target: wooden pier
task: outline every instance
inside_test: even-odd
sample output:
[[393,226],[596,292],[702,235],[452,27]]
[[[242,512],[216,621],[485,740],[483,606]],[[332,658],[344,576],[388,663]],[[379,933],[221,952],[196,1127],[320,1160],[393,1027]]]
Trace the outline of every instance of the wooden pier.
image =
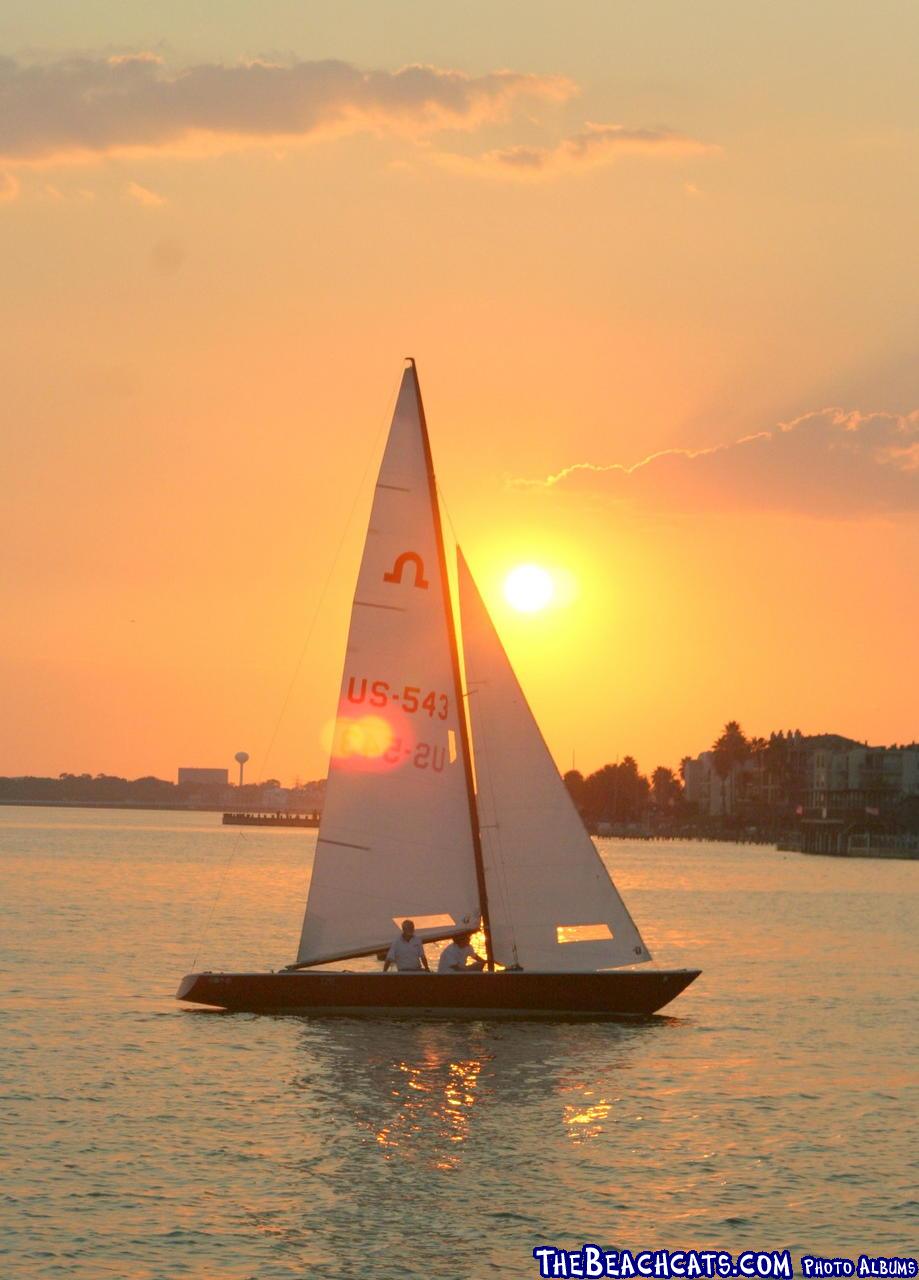
[[862,857],[919,860],[919,835],[892,832],[879,829],[867,830],[864,825],[846,823],[840,819],[805,819],[801,823],[799,838],[783,840],[778,846],[780,850],[841,857]]
[[254,811],[224,812],[222,818],[223,825],[295,828],[319,828],[319,813],[306,814],[302,813]]

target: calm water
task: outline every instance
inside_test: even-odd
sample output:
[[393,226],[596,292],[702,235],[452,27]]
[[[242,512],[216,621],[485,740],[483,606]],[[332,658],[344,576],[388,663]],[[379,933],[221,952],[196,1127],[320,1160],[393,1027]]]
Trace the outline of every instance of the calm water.
[[610,1247],[791,1248],[794,1254],[917,1253],[915,1113],[917,863],[808,858],[749,846],[604,842],[604,854],[659,963],[702,965],[703,977],[661,1017],[642,1025],[397,1023],[263,1018],[191,1011],[171,999],[198,954],[198,967],[275,967],[292,959],[309,873],[312,833],[224,830],[215,815],[188,815],[0,808],[3,1145],[5,1158],[0,1276],[6,1278],[269,1280],[308,1276],[373,1278],[533,1276],[533,1244],[596,1242]]

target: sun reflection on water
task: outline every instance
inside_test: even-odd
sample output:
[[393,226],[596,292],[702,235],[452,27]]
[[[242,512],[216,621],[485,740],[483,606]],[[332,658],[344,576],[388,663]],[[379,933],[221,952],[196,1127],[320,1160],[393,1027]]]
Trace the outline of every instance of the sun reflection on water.
[[582,1085],[576,1085],[571,1088],[578,1096],[574,1102],[563,1104],[563,1122],[568,1136],[573,1142],[578,1143],[598,1137],[604,1130],[604,1122],[610,1114],[612,1103],[605,1098],[597,1095],[595,1090]]
[[443,1170],[459,1167],[460,1153],[442,1144],[462,1145],[469,1136],[478,1080],[482,1067],[481,1057],[451,1060],[428,1048],[420,1062],[401,1061],[393,1064],[398,1076],[389,1094],[396,1104],[394,1114],[374,1132],[375,1141],[388,1160],[405,1153],[414,1140],[422,1138],[430,1146],[432,1167]]

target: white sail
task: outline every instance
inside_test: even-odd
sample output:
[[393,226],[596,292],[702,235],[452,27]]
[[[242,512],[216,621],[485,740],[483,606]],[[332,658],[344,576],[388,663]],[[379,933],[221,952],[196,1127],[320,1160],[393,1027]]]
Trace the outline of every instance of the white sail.
[[322,819],[297,962],[307,964],[371,953],[390,945],[403,918],[412,917],[422,938],[444,937],[464,926],[476,928],[480,916],[474,856],[468,763],[464,755],[458,665],[432,468],[414,367],[405,370],[375,491],[369,527],[354,600]]
[[459,557],[460,611],[490,929],[495,959],[499,964],[555,972],[587,971],[646,962],[652,959],[580,819],[544,741],[461,553]]

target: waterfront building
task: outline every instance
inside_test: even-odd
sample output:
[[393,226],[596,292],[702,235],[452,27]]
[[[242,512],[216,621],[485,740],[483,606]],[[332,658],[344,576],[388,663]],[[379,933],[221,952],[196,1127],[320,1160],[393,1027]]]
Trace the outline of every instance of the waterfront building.
[[749,824],[765,824],[794,819],[831,820],[853,823],[860,819],[894,820],[919,806],[919,743],[905,746],[871,746],[835,734],[806,735],[797,732],[772,735],[769,740],[751,744],[750,754],[723,775],[717,770],[715,752],[709,751],[683,761],[684,798],[701,817],[734,817]]
[[178,785],[213,786],[221,786],[226,787],[228,783],[228,769],[192,767],[178,767]]

